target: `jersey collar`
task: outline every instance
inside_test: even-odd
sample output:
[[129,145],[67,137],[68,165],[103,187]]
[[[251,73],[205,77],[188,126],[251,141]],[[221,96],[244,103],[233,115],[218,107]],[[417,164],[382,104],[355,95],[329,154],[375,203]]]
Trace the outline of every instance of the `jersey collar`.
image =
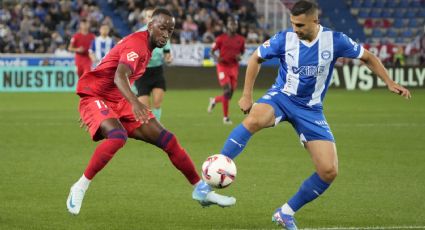
[[303,45],[309,47],[311,47],[318,41],[321,34],[323,30],[323,28],[320,24],[319,27],[319,32],[318,32],[316,37],[313,41],[309,42],[308,42],[304,40],[300,40]]

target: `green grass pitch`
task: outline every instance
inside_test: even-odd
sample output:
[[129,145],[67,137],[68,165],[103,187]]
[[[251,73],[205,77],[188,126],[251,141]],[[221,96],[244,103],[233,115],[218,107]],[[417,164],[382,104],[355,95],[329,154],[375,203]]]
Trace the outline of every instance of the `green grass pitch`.
[[[237,197],[238,201],[235,207],[223,209],[218,207],[202,208],[190,198],[192,189],[181,174],[173,168],[165,154],[146,143],[130,140],[127,144],[95,179],[87,192],[80,216],[72,216],[67,213],[65,202],[71,185],[81,176],[96,145],[90,140],[89,135],[78,127],[77,95],[64,93],[1,93],[0,101],[0,229],[272,229],[278,229],[271,222],[272,212],[294,194],[303,180],[311,174],[314,170],[308,154],[301,146],[295,133],[288,123],[264,130],[253,137],[245,150],[236,160],[238,175],[234,184],[220,192]],[[335,182],[323,196],[303,208],[296,216],[300,228],[390,226],[425,226],[425,90],[413,90],[413,99],[409,101],[383,90],[376,90],[368,92],[335,90],[331,89],[325,101],[325,114],[336,138],[339,157],[340,173]],[[244,117],[237,107],[240,89],[231,103],[231,117],[235,125],[223,127],[220,104],[211,114],[206,114],[207,98],[221,92],[217,90],[168,91],[163,106],[163,124],[177,135],[181,143],[188,151],[199,170],[204,159],[209,155],[218,153],[228,134]],[[265,90],[257,90],[256,97],[261,96]]]

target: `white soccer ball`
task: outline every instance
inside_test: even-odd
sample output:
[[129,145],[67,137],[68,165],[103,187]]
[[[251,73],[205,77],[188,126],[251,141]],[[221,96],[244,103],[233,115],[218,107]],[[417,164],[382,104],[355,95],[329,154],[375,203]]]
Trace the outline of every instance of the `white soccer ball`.
[[224,188],[230,185],[235,179],[237,172],[236,166],[232,159],[224,155],[220,154],[216,154],[209,157],[205,161],[202,166],[202,177],[205,182],[212,186],[216,188]]

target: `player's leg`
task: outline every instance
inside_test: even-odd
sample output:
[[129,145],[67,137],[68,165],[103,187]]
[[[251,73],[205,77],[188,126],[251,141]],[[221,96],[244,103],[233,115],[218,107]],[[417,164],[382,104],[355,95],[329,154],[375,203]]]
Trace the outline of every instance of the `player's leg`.
[[292,118],[291,122],[299,135],[301,140],[311,156],[316,169],[316,171],[302,183],[297,193],[286,203],[274,213],[273,217],[274,221],[286,226],[287,229],[296,229],[293,216],[301,208],[306,204],[314,200],[327,190],[330,184],[336,177],[338,170],[338,165],[337,154],[333,136],[331,131],[322,112],[322,111],[304,109],[295,106],[290,109]]
[[193,194],[193,198],[199,201],[203,205],[217,204],[224,207],[234,205],[236,201],[236,198],[224,196],[214,193],[212,190],[206,183],[201,180],[191,159],[187,153],[181,146],[174,134],[165,129],[156,119],[151,119],[148,123],[140,126],[132,131],[130,137],[147,142],[160,148],[165,152],[166,152],[170,160],[175,167],[182,172],[182,173],[191,184],[195,186]]
[[295,213],[305,205],[317,198],[326,191],[338,173],[338,162],[336,148],[334,142],[323,140],[317,140],[313,141],[309,141],[304,144],[310,155],[317,171],[303,182],[298,191],[291,199],[275,212],[273,217],[275,222],[285,225],[287,229],[297,229],[293,217]]
[[235,128],[233,130],[228,137],[221,151],[221,153],[233,159],[244,149],[251,136],[256,132],[264,128],[273,126],[275,123],[275,110],[270,104],[262,103],[258,103],[253,106],[248,116],[244,119],[242,123]]
[[162,113],[162,109],[161,106],[165,93],[163,89],[161,88],[154,88],[152,91],[152,99],[153,97],[152,104],[152,111],[158,121],[160,121]]
[[223,123],[231,125],[232,123],[229,117],[229,103],[233,95],[233,90],[231,84],[229,83],[230,84],[225,84],[223,87],[222,103],[223,113]]
[[[217,70],[217,76],[219,84],[223,89],[223,93],[224,91],[224,87],[228,84],[230,84],[229,79],[226,75],[226,71],[225,67],[224,67],[219,64],[218,63],[216,68]],[[210,97],[209,100],[209,104],[207,110],[208,113],[211,113],[217,103],[222,103],[224,99],[224,93],[221,95],[219,95],[214,97]],[[223,109],[224,111],[224,106]]]
[[84,122],[88,125],[89,131],[93,139],[96,140],[104,139],[96,148],[89,162],[89,163],[80,179],[72,186],[66,203],[69,212],[75,215],[79,213],[85,193],[88,188],[91,181],[98,172],[105,166],[118,150],[124,146],[127,138],[127,132],[117,118],[117,115],[109,108],[108,108],[104,102],[95,98],[89,98],[80,100],[80,114]]

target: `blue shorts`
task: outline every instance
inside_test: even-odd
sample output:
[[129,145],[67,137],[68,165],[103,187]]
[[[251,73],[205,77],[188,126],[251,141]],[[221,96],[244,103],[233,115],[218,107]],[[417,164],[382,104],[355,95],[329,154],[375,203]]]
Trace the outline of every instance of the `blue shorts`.
[[333,135],[323,113],[322,109],[314,109],[300,104],[291,100],[289,96],[275,89],[270,89],[266,94],[257,101],[257,103],[263,103],[271,105],[274,109],[275,121],[275,126],[280,122],[287,121],[292,124],[299,136],[300,140],[302,143],[315,140],[326,140],[335,142]]

